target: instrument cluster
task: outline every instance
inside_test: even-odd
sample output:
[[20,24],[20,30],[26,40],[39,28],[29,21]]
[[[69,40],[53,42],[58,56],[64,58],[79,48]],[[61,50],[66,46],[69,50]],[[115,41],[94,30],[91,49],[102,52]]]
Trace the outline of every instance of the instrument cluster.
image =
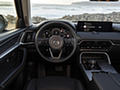
[[72,35],[69,31],[62,28],[51,28],[53,29],[49,29],[42,32],[41,37],[42,38],[49,38],[54,35],[58,35],[64,38],[71,38],[72,36]]

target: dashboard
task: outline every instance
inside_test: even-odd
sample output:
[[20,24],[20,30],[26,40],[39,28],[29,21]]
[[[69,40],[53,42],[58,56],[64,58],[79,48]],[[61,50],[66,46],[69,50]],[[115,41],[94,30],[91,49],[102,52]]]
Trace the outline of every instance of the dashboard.
[[[111,22],[105,22],[87,21],[80,21],[76,23],[72,23],[67,21],[47,21],[43,23],[38,25],[35,25],[31,27],[23,33],[21,40],[21,43],[24,45],[28,45],[29,50],[35,50],[36,48],[36,41],[39,41],[37,40],[42,39],[39,44],[40,48],[39,47],[37,48],[38,50],[39,48],[38,53],[40,49],[40,54],[41,56],[44,56],[43,58],[46,59],[45,57],[49,57],[46,60],[51,62],[52,59],[54,63],[55,62],[61,62],[66,60],[71,57],[74,53],[77,47],[79,48],[79,52],[114,52],[119,52],[120,46],[120,31],[119,33],[120,28],[119,26],[114,24]],[[60,48],[54,48],[57,46],[52,47],[54,42],[57,44],[61,43],[62,41]],[[43,28],[43,26],[47,26],[42,30],[40,31],[41,28]],[[50,43],[52,39],[54,39],[52,42],[52,46],[51,43]],[[36,35],[39,39],[36,40]],[[42,51],[44,53],[41,55],[41,54]],[[67,56],[64,56],[65,54]],[[48,23],[48,27],[47,25]],[[39,35],[38,33],[39,31]],[[72,55],[71,53],[72,51]],[[57,52],[57,56],[56,54]],[[50,24],[51,23],[53,24]],[[57,41],[54,41],[55,40]],[[74,44],[75,43],[77,44]],[[68,56],[70,57],[67,57]],[[64,57],[64,60],[63,58]]]

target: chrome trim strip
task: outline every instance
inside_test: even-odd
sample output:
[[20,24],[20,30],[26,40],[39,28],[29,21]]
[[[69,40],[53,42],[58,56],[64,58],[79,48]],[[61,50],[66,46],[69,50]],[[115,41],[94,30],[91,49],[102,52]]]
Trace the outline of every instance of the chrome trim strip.
[[1,59],[8,54],[21,45],[20,44],[19,42],[17,45],[11,46],[13,47],[9,49],[4,52],[0,55],[0,59]]
[[24,43],[20,42],[21,45],[34,45],[36,43],[34,42]]
[[23,32],[20,40],[20,42],[21,44],[24,37],[25,33],[25,32]]

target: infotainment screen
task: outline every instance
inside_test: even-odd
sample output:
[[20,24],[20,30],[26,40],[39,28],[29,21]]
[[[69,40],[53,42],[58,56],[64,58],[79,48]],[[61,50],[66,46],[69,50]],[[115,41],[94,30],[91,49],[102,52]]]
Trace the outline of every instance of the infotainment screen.
[[100,22],[94,21],[79,21],[77,25],[77,31],[84,32],[95,32],[93,31],[98,32],[112,32],[112,22],[102,22],[98,21]]

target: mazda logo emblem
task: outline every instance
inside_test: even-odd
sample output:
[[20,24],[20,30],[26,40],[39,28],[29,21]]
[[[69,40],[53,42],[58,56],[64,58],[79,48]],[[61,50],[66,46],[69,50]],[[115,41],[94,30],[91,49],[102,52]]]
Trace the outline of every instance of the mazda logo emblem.
[[53,44],[57,46],[60,45],[60,41],[56,40],[53,40]]

